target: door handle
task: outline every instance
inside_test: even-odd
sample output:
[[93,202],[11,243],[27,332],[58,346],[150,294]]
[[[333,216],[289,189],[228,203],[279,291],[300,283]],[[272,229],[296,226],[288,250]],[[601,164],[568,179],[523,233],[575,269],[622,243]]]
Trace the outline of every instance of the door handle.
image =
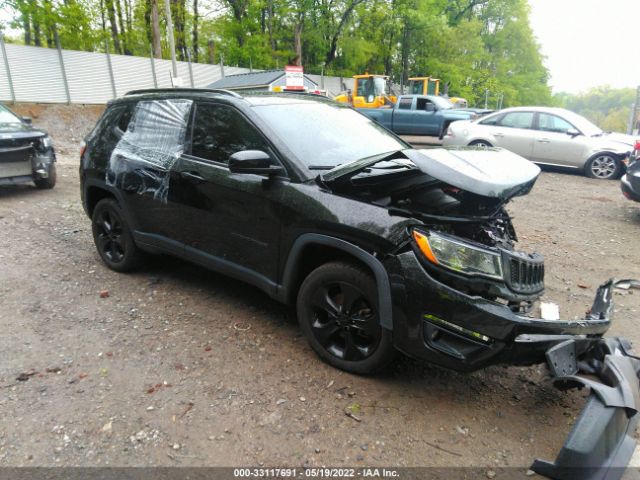
[[493,136],[501,138],[504,137],[504,133],[498,132],[493,134],[495,135]]
[[540,143],[550,143],[550,139],[546,138],[542,138],[537,140]]
[[193,171],[182,171],[184,172],[180,172],[180,175],[185,178],[194,182],[195,183],[202,183],[206,181],[207,180],[198,173]]

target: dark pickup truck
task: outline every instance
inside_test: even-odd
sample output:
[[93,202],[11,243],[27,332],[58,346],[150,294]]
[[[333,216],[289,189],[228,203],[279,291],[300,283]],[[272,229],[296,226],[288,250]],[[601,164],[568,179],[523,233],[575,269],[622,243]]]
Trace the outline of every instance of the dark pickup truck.
[[442,97],[430,95],[405,95],[399,97],[395,105],[391,108],[365,108],[357,110],[393,132],[402,135],[422,135],[443,137],[450,123],[459,120],[470,120],[476,118],[477,112],[463,109],[456,109],[450,101]]

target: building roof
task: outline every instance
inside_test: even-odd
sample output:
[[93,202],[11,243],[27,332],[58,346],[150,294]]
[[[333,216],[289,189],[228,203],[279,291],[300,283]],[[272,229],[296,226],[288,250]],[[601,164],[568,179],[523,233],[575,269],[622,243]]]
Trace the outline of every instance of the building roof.
[[[285,70],[268,70],[266,71],[262,71],[247,73],[226,76],[208,85],[207,88],[225,89],[242,88],[265,87],[270,85],[285,75]],[[317,85],[312,80],[305,75],[305,80],[312,83],[313,85]]]

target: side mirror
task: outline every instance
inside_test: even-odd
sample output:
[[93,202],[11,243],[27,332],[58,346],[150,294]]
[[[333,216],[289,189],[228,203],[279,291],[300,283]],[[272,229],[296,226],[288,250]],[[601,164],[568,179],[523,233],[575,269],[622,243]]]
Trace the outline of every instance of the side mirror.
[[32,125],[32,118],[30,117],[22,117],[21,119],[24,124],[28,125]]
[[281,173],[283,169],[281,166],[274,164],[270,156],[265,152],[258,150],[247,150],[234,153],[230,157],[228,166],[231,173],[248,174],[253,174],[271,176]]
[[425,107],[425,110],[428,112],[434,112],[436,111],[436,107],[435,104],[431,103],[427,103]]
[[571,136],[572,137],[576,137],[576,136],[580,135],[580,133],[577,129],[573,128],[571,128],[566,131],[566,134]]

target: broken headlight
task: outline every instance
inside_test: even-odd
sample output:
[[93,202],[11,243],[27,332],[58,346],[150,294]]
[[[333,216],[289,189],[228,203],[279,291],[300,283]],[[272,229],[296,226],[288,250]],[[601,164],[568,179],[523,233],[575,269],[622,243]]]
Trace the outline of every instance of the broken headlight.
[[40,143],[43,150],[46,150],[52,147],[52,141],[51,139],[48,135],[42,138],[41,137]]
[[470,244],[458,239],[435,232],[421,232],[413,229],[413,237],[421,252],[432,263],[456,272],[472,276],[481,276],[502,280],[503,276],[501,257],[499,253],[487,250]]

